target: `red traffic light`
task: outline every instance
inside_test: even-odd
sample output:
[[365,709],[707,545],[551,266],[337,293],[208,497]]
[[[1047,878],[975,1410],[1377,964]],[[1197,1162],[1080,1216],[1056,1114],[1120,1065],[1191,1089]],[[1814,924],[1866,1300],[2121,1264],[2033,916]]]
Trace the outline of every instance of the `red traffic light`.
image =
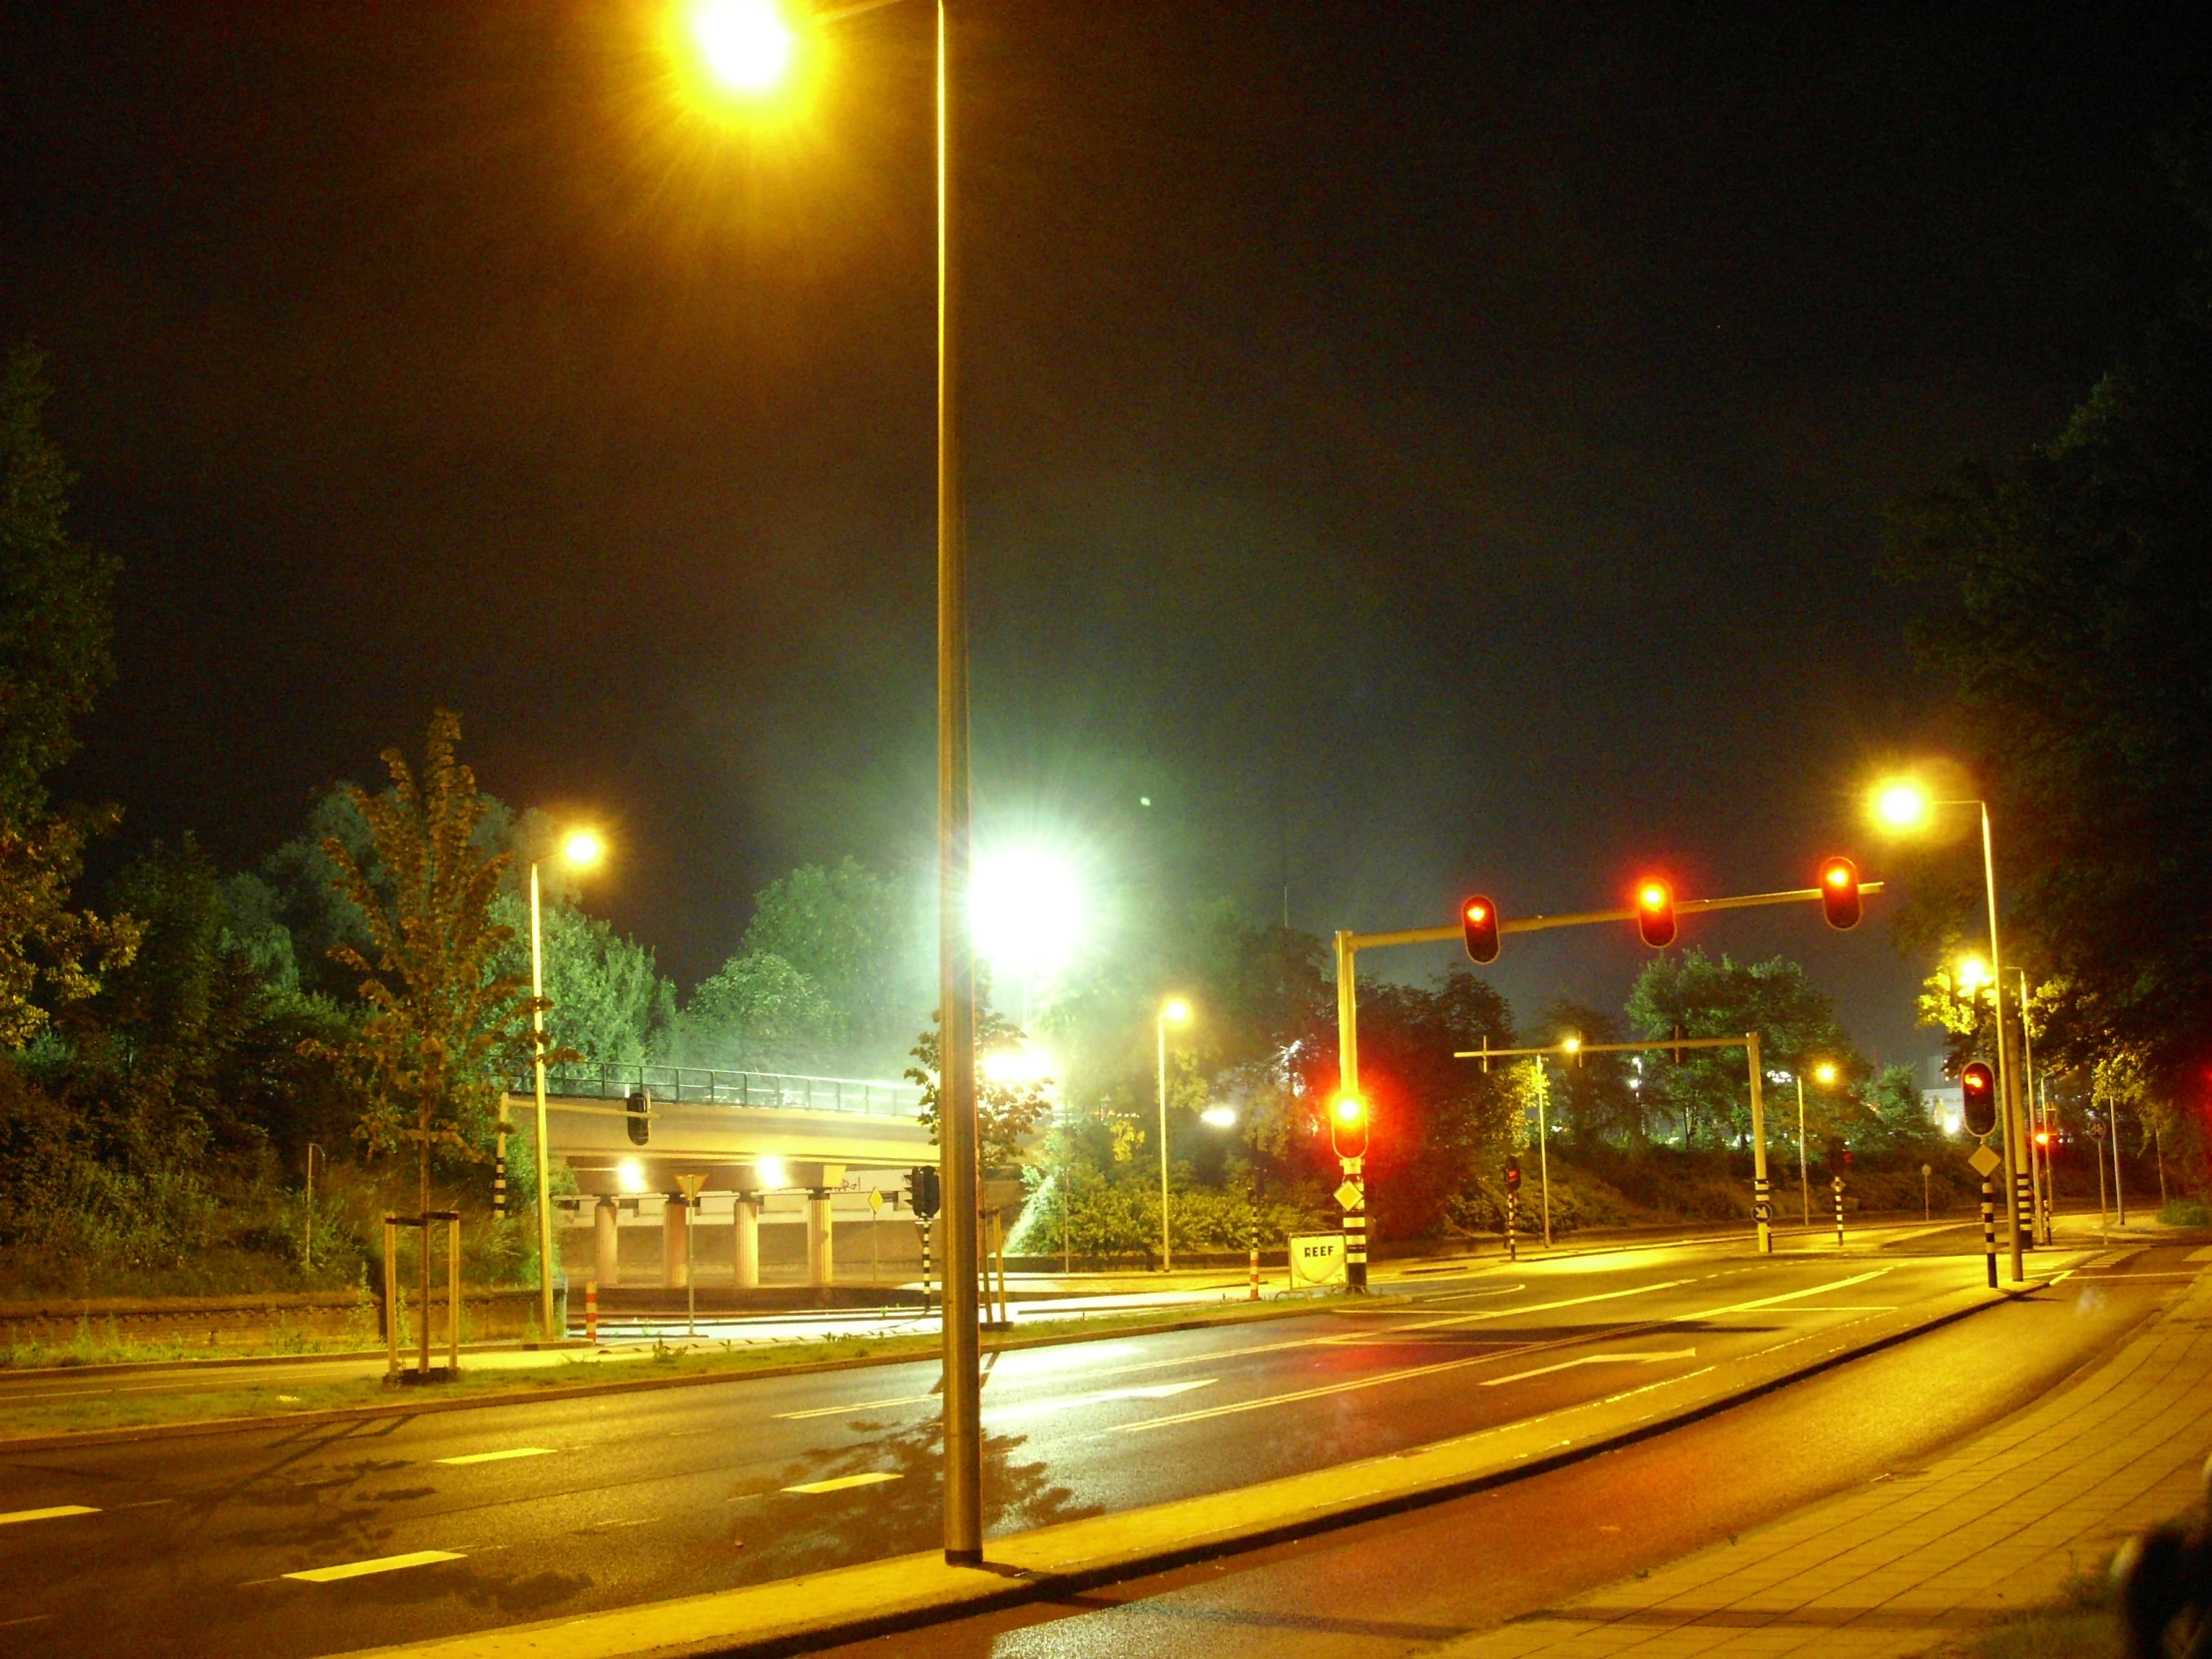
[[1517,1193],[1521,1185],[1522,1175],[1517,1156],[1508,1156],[1505,1168],[1505,1185],[1508,1193]]
[[1646,945],[1655,949],[1662,949],[1672,944],[1677,936],[1673,891],[1670,882],[1651,876],[1638,883],[1635,905],[1640,936]]
[[1462,904],[1463,935],[1467,956],[1477,964],[1488,964],[1496,959],[1500,950],[1499,922],[1496,907],[1485,895],[1468,897]]
[[1996,1097],[1994,1076],[1991,1068],[1986,1062],[1972,1061],[1963,1067],[1960,1074],[1964,1127],[1978,1137],[1985,1137],[1994,1131],[1996,1120]]
[[1347,1092],[1339,1095],[1333,1103],[1329,1115],[1333,1149],[1339,1157],[1360,1157],[1365,1155],[1369,1142],[1370,1128],[1368,1104],[1355,1093]]
[[1858,870],[1852,859],[1836,855],[1823,862],[1819,874],[1819,886],[1825,919],[1831,927],[1846,931],[1854,927],[1862,920],[1863,907]]
[[2034,1142],[2037,1147],[2047,1148],[2050,1143],[2050,1136],[2048,1130],[2038,1129],[2034,1133]]

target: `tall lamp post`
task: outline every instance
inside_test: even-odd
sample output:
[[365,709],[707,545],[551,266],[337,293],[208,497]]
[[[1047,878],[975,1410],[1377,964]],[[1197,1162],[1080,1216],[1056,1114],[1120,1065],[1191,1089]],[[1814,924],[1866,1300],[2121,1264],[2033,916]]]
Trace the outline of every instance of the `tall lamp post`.
[[1172,997],[1162,1004],[1156,1017],[1157,1061],[1157,1090],[1160,1173],[1162,1272],[1172,1271],[1172,1257],[1170,1219],[1169,1156],[1167,1118],[1167,1057],[1166,1036],[1169,1023],[1182,1024],[1191,1018],[1190,1004],[1183,997]]
[[1998,900],[1994,871],[1991,821],[1986,802],[1978,798],[1936,800],[1922,786],[1907,779],[1884,784],[1875,795],[1874,810],[1878,820],[1896,831],[1910,831],[1925,827],[1937,808],[1973,808],[1978,814],[1984,872],[1991,978],[1999,990],[1994,1000],[1996,1062],[2004,1132],[2002,1137],[2010,1272],[2013,1283],[2024,1283],[2018,1183],[2021,1143],[2017,1080],[2007,1053],[2002,1008]]
[[[1796,1085],[1799,1137],[1799,1155],[1801,1182],[1801,1201],[1804,1227],[1810,1230],[1810,1211],[1806,1113],[1803,1071],[1799,1069],[1793,1073]],[[1823,1061],[1815,1067],[1816,1080],[1825,1086],[1833,1083],[1837,1075],[1837,1069],[1833,1063]]]
[[[944,1555],[949,1564],[974,1565],[982,1559],[978,1202],[979,1183],[972,941],[969,912],[971,824],[967,575],[957,413],[959,284],[953,134],[954,47],[950,0],[936,0],[934,48],[934,172],[936,223],[936,372],[937,730],[940,1063],[939,1092],[944,1252],[943,1366]],[[771,93],[789,74],[798,35],[775,0],[702,0],[689,11],[694,42],[711,76],[740,98]],[[896,0],[832,0],[807,20],[811,26],[834,23],[893,4]]]
[[[555,1341],[559,1335],[554,1331],[552,1230],[549,1191],[550,1158],[547,1114],[541,902],[539,859],[530,863],[530,916],[533,1062],[537,1223],[540,1258],[540,1331],[545,1341]],[[604,858],[604,841],[593,830],[576,830],[564,837],[558,853],[563,862],[577,870],[593,868]]]

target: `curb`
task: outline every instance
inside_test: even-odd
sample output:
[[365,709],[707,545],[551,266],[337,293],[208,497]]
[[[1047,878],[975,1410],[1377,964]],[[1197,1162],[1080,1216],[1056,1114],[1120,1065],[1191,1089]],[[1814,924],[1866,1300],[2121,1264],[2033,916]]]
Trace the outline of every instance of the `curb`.
[[[1977,1285],[1936,1300],[1929,1316],[1666,1412],[1654,1412],[1580,1439],[1555,1437],[1558,1419],[1616,1403],[1622,1396],[1586,1402],[1433,1444],[1238,1488],[990,1540],[982,1566],[952,1567],[935,1552],[891,1558],[728,1591],[356,1652],[344,1659],[700,1659],[804,1653],[1048,1598],[1387,1516],[1548,1472],[1676,1429],[2048,1288],[2048,1278],[1993,1293]],[[1514,1439],[1529,1439],[1529,1449],[1510,1454]]]

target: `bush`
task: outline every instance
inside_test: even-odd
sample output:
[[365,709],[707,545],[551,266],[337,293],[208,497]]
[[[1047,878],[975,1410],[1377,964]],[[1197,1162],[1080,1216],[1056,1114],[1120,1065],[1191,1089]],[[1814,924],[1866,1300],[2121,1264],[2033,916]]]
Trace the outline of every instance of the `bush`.
[[2176,1227],[2200,1227],[2212,1225],[2212,1211],[2203,1197],[2184,1197],[2171,1200],[2160,1209],[2158,1219],[2163,1224]]

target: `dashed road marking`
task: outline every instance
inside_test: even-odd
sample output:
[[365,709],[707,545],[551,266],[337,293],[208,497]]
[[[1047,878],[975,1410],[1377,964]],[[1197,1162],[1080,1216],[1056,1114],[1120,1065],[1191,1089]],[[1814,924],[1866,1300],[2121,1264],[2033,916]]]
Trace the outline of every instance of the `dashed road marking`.
[[821,1494],[902,1479],[900,1474],[882,1471],[872,1471],[783,1487],[785,1492],[803,1494]]
[[97,1506],[74,1505],[59,1505],[47,1507],[0,1513],[0,1525],[6,1525],[102,1512]]
[[281,1575],[285,1579],[315,1583],[325,1583],[461,1559],[461,1553],[435,1550],[423,1550],[408,1553],[292,1572]]
[[1697,1357],[1695,1347],[1686,1350],[1635,1354],[1604,1354],[1585,1356],[1547,1366],[1502,1377],[1482,1380],[1478,1385],[1486,1387],[1498,1386],[1584,1366],[1600,1364],[1651,1364]]
[[553,1454],[553,1448],[526,1446],[437,1458],[430,1461],[443,1465],[465,1465]]
[[774,1414],[775,1420],[800,1420],[834,1415],[853,1414],[930,1401],[939,1396],[934,1392],[874,1400],[794,1410]]

